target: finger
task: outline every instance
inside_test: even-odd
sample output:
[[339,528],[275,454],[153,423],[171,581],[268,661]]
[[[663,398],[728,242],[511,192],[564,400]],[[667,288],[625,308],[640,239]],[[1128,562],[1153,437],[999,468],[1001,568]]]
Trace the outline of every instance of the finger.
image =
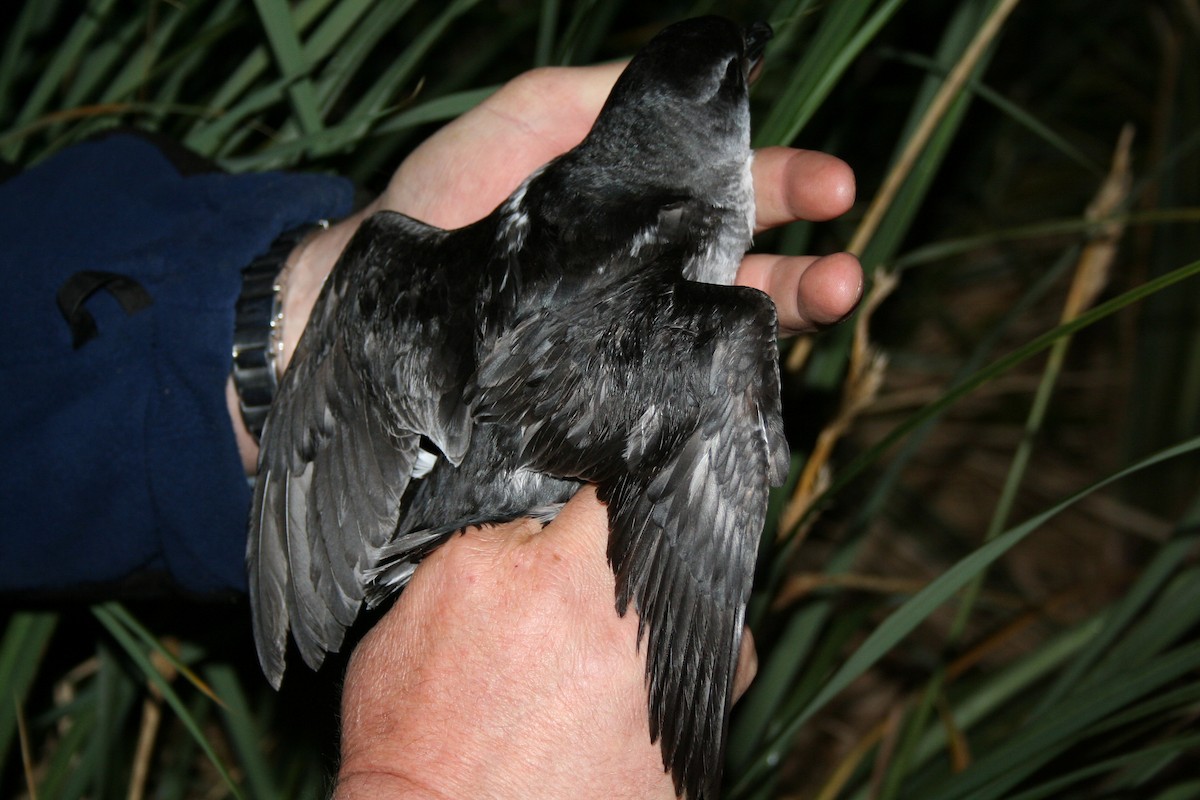
[[821,152],[781,147],[768,147],[757,151],[752,165],[757,207],[757,228],[761,230],[802,219],[814,221],[827,220],[845,213],[852,206],[855,196],[855,179],[852,169],[841,159]]
[[781,333],[785,335],[816,330],[842,320],[853,311],[861,297],[863,289],[863,273],[858,259],[850,253],[837,253],[821,257],[803,256],[793,257],[763,254],[748,255],[742,263],[737,277],[740,284],[760,289],[771,296],[776,305]]
[[[397,210],[438,227],[453,228],[472,223],[489,213],[537,168],[578,144],[589,131],[624,63],[614,63],[590,67],[537,69],[518,76],[470,112],[454,120],[417,148],[399,167],[376,206]],[[445,197],[455,197],[454,203],[445,203]]]
[[598,115],[614,84],[628,62],[615,62],[585,67],[535,69],[518,76],[481,104],[480,108],[502,119],[513,132],[541,140],[541,149],[551,157],[566,151],[580,142]]
[[734,703],[738,701],[748,689],[757,673],[758,660],[753,635],[748,627],[744,627],[739,650],[738,662],[735,675],[734,686]]

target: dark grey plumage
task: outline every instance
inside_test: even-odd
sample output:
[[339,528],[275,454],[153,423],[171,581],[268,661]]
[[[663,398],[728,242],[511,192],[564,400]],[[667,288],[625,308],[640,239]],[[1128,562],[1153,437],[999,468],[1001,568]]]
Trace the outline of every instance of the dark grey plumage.
[[742,624],[770,484],[783,482],[788,461],[780,416],[774,305],[762,292],[730,285],[751,238],[754,214],[746,78],[771,31],[762,24],[743,30],[711,16],[676,24],[656,36],[626,68],[589,135],[579,146],[537,171],[487,219],[452,232],[436,229],[399,214],[383,211],[361,225],[323,289],[266,424],[250,529],[248,560],[256,642],[264,671],[274,686],[281,682],[289,628],[306,663],[317,669],[328,651],[337,650],[365,600],[373,605],[403,587],[421,559],[462,526],[534,514],[549,519],[584,481],[597,484],[610,518],[609,558],[616,576],[618,612],[635,604],[646,644],[651,733],[679,790],[696,799],[717,793]]

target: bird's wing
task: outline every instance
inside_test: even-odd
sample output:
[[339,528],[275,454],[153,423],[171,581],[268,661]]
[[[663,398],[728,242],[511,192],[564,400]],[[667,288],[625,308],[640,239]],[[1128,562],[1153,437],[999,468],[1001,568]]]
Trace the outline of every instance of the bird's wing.
[[667,291],[630,285],[623,292],[563,311],[552,323],[530,321],[502,339],[495,353],[481,364],[474,399],[479,418],[519,424],[525,433],[525,459],[534,469],[596,481],[610,517],[609,559],[616,576],[618,612],[635,603],[646,644],[651,736],[662,741],[664,764],[672,770],[677,788],[695,800],[716,797],[743,623],[770,486],[783,482],[789,464],[780,411],[774,304],[765,295],[747,288],[684,284]]
[[453,343],[426,331],[409,329],[395,317],[373,313],[382,295],[405,294],[404,303],[424,304],[427,315],[440,314],[436,298],[423,297],[419,278],[399,292],[389,282],[420,274],[421,258],[444,232],[388,212],[365,221],[326,282],[275,399],[263,433],[249,529],[247,560],[255,640],[264,673],[277,688],[283,676],[289,628],[306,663],[318,669],[328,651],[337,651],[364,598],[365,574],[395,531],[402,498],[418,459],[421,434],[459,458],[469,436],[468,419],[461,401],[462,377],[447,373],[460,361],[444,351]]

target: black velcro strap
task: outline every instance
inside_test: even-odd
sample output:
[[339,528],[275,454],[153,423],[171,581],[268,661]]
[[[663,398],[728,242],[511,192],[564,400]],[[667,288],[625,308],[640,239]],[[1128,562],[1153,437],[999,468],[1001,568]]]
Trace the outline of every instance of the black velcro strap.
[[119,303],[127,315],[132,315],[150,306],[153,302],[151,296],[142,285],[130,277],[112,272],[86,270],[75,273],[64,282],[57,294],[57,304],[72,333],[73,347],[78,349],[91,339],[97,336],[98,332],[94,318],[84,305],[91,296],[101,289],[107,290]]

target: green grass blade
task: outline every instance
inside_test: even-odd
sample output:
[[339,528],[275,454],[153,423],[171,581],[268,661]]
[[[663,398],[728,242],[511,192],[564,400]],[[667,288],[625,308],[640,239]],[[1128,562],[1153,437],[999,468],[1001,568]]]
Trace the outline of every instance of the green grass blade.
[[955,403],[964,396],[1031,357],[1048,348],[1060,338],[1071,335],[1147,297],[1200,274],[1200,260],[1173,270],[1094,307],[1071,321],[1060,325],[1004,356],[947,392],[899,425],[874,446],[854,459],[839,472],[831,485],[812,507],[817,508],[825,498],[832,497],[911,432]]
[[816,18],[817,0],[786,0],[772,4],[770,17],[768,21],[774,31],[774,35],[765,55],[767,69],[771,69],[775,60],[791,61],[792,57],[793,47],[801,29],[809,24]]
[[199,746],[235,797],[242,798],[241,790],[233,779],[227,766],[213,748],[196,719],[189,711],[173,687],[153,665],[133,634],[123,623],[119,613],[113,613],[114,604],[92,607],[93,614],[139,669],[147,680],[156,686],[164,699]]
[[[237,120],[246,117],[245,109],[241,109],[241,101],[272,63],[268,45],[264,43],[254,47],[233,72],[214,88],[212,96],[208,102],[224,121],[238,108]],[[211,157],[216,151],[218,145],[233,127],[228,121],[223,125],[195,125],[188,132],[184,140],[187,145],[196,151]],[[329,0],[310,0],[295,7],[293,20],[298,34],[305,33],[318,12],[327,4]],[[232,19],[243,13],[244,7],[238,0],[220,7],[209,20],[205,30],[210,35],[221,30],[227,19]]]
[[1050,519],[1094,492],[1125,477],[1160,463],[1200,449],[1200,436],[1155,454],[1094,483],[1020,525],[1006,532],[958,562],[894,612],[872,633],[829,681],[820,693],[804,710],[789,721],[737,784],[735,788],[742,788],[761,774],[771,762],[777,762],[787,744],[801,726],[836,695],[873,665],[919,625],[935,610],[966,585],[977,574]]
[[540,16],[535,51],[534,66],[539,67],[551,65],[552,60],[554,43],[561,3],[557,0],[542,0],[540,7]]
[[17,96],[17,77],[22,68],[22,63],[31,60],[34,55],[29,41],[40,20],[53,16],[57,3],[53,1],[42,3],[24,3],[5,39],[3,52],[0,52],[0,119],[6,119],[10,111],[10,106]]
[[477,4],[480,0],[452,0],[436,18],[429,23],[372,87],[366,91],[345,117],[350,121],[360,121],[360,136],[365,134],[370,122],[379,118],[380,113],[399,88],[406,87],[410,90],[416,87],[410,85],[414,71],[429,50],[433,48],[453,22]]
[[318,133],[323,127],[315,90],[311,78],[309,61],[305,56],[292,15],[291,9],[285,0],[254,0],[254,2],[280,72],[288,86],[288,93],[295,116],[304,132],[310,134]]
[[321,26],[313,37],[311,58],[317,59],[329,54],[329,61],[317,81],[317,93],[325,114],[332,114],[334,105],[343,100],[344,92],[367,59],[369,54],[385,36],[396,31],[402,20],[414,8],[415,0],[394,0],[390,2],[376,3],[355,27],[338,30],[349,19]]
[[29,689],[37,676],[42,657],[57,625],[58,615],[46,612],[17,612],[10,617],[0,644],[0,769],[6,761],[9,749],[17,739],[17,712],[22,709]]
[[1200,735],[1178,737],[1174,739],[1141,748],[1110,758],[1098,761],[1050,780],[1035,788],[1009,796],[1009,800],[1041,800],[1045,798],[1060,797],[1062,792],[1073,785],[1088,779],[1133,766],[1150,760],[1200,747]]
[[983,234],[939,241],[920,246],[898,257],[893,263],[894,268],[902,270],[962,255],[1003,244],[1040,239],[1052,240],[1063,235],[1082,234],[1107,223],[1116,222],[1124,226],[1180,224],[1194,224],[1200,222],[1200,207],[1181,207],[1128,212],[1097,220],[1088,220],[1082,217],[1051,220],[1005,229],[1000,229]]
[[1077,743],[1092,724],[1143,696],[1200,667],[1200,642],[1194,642],[1163,655],[1147,666],[1121,676],[1122,680],[1108,683],[1061,705],[1055,714],[1023,729],[1019,736],[1013,736],[972,765],[970,769],[942,783],[934,790],[913,787],[914,795],[931,800],[954,800],[968,796],[978,800],[989,800],[1006,796],[1010,790],[1054,757]]
[[[971,731],[993,715],[1004,711],[1036,689],[1046,678],[1065,663],[1072,663],[1082,649],[1095,640],[1106,618],[1102,614],[1054,637],[1020,660],[990,676],[964,696],[954,701],[952,710],[955,727],[964,732]],[[933,726],[926,730],[913,751],[912,767],[919,768],[946,748],[945,727]]]
[[829,5],[819,28],[805,50],[805,55],[796,69],[788,86],[774,104],[771,112],[761,124],[755,136],[755,147],[791,143],[831,92],[848,68],[903,4],[904,0],[887,0],[871,13],[873,3],[866,0],[843,0]]
[[45,766],[45,776],[37,787],[38,797],[60,798],[64,800],[87,797],[89,784],[95,777],[95,765],[89,753],[89,741],[97,732],[95,712],[91,703],[84,702],[79,704],[55,749]]
[[255,723],[248,702],[237,675],[229,664],[214,664],[205,669],[205,674],[208,682],[223,701],[221,716],[240,765],[246,776],[248,794],[252,797],[261,798],[280,797],[271,769],[261,745],[261,730]]
[[1172,786],[1151,798],[1148,800],[1195,800],[1200,797],[1200,777]]
[[618,4],[593,0],[584,0],[575,4],[575,11],[560,40],[556,62],[561,65],[584,64],[590,60],[601,37],[610,30],[612,18],[618,9]]
[[111,86],[114,81],[114,72],[118,71],[123,64],[128,67],[137,59],[130,59],[129,53],[135,49],[135,43],[145,37],[143,21],[135,18],[129,20],[117,31],[106,36],[93,47],[81,54],[81,61],[58,103],[61,108],[72,108],[99,99],[106,93],[104,87]]
[[212,691],[192,670],[187,664],[166,647],[119,603],[111,602],[102,606],[106,613],[119,622],[129,631],[138,637],[148,647],[156,652],[169,663],[192,685],[215,702],[220,702]]
[[1033,713],[1037,715],[1046,713],[1067,694],[1079,685],[1087,671],[1112,649],[1114,642],[1133,622],[1149,604],[1169,578],[1193,551],[1200,538],[1200,534],[1191,533],[1177,536],[1163,546],[1143,571],[1136,583],[1124,595],[1108,619],[1104,629],[1057,679],[1041,698]]
[[[47,110],[53,97],[63,84],[68,74],[77,67],[86,55],[88,47],[101,28],[103,22],[115,5],[115,0],[95,0],[89,4],[85,13],[80,14],[67,35],[55,49],[34,88],[22,104],[13,124],[19,126],[29,123]],[[0,156],[16,163],[21,151],[21,141],[15,141],[0,150]]]
[[[223,162],[224,167],[236,172],[253,169],[263,169],[299,158],[304,152],[320,148],[334,148],[354,140],[359,135],[362,122],[356,120],[327,128],[319,134],[278,144],[263,152],[243,157],[226,158]],[[429,123],[450,120],[472,108],[496,91],[500,87],[486,87],[482,89],[462,92],[436,99],[398,114],[380,113],[380,122],[371,136],[391,134]]]
[[[1105,167],[1088,156],[1066,138],[1020,105],[1012,101],[977,78],[970,78],[965,85],[971,93],[988,103],[1095,177],[1102,178],[1105,173]],[[894,57],[898,62],[913,65],[943,79],[948,72],[935,60],[917,53],[895,53]]]
[[155,73],[155,66],[161,54],[168,45],[174,33],[187,17],[188,9],[173,8],[164,4],[156,16],[153,28],[139,23],[138,29],[140,45],[127,47],[122,56],[124,65],[102,91],[96,92],[96,96],[103,102],[115,102],[128,99],[148,99],[148,84]]

